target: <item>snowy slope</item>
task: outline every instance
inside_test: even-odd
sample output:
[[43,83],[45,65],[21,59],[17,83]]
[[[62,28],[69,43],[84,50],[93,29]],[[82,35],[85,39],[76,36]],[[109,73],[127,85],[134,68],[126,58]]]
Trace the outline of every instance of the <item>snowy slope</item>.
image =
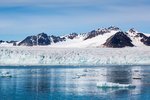
[[150,63],[150,47],[142,47],[144,48],[137,47],[127,48],[129,47],[118,49],[120,48],[59,48],[39,47],[0,47],[0,65],[149,65]]
[[[134,29],[133,28],[126,32],[125,32],[121,30],[117,27],[111,26],[111,27],[94,30],[90,32],[80,34],[74,33],[68,34],[70,35],[60,36],[55,36],[53,35],[49,36],[45,33],[41,33],[36,35],[28,36],[23,40],[15,43],[19,46],[45,46],[59,48],[79,48],[104,47],[115,47],[113,48],[126,47],[130,45],[126,45],[128,40],[125,37],[125,36],[129,38],[131,41],[128,42],[134,46],[139,47],[143,47],[150,46],[150,39],[149,34],[140,33]],[[0,46],[13,46],[13,44],[4,43],[0,43]],[[115,35],[119,32],[122,32],[123,35]],[[106,45],[103,44],[105,43],[109,43],[110,46]],[[110,38],[113,37],[115,38]],[[131,42],[132,40],[132,44]],[[124,42],[121,42],[122,41]],[[115,46],[116,45],[118,46]],[[119,46],[120,45],[122,46]]]
[[3,42],[5,43],[1,43],[0,46],[7,46],[10,47],[8,46],[13,46],[13,43],[9,43]]
[[131,29],[128,31],[127,32],[128,37],[132,40],[132,44],[135,44],[133,45],[139,47],[150,46],[150,36],[149,38],[150,35],[148,34],[143,33],[139,32],[132,28],[133,29]]
[[109,37],[113,35],[117,32],[119,31],[112,31],[101,35],[99,35],[90,39],[84,40],[85,36],[84,35],[80,35],[77,37],[73,39],[67,39],[67,40],[62,42],[56,43],[51,44],[50,47],[55,47],[60,48],[64,47],[62,48],[69,48],[67,47],[72,48],[73,47],[74,48],[78,48],[93,47],[99,47],[103,45],[101,44],[104,44]]
[[[112,26],[108,28],[104,28],[95,30],[93,31],[98,33],[100,32],[104,32],[103,34],[99,34],[93,37],[86,39],[84,39],[88,36],[86,35],[92,34],[92,32],[86,33],[83,35],[79,35],[73,39],[66,39],[66,41],[64,41],[56,43],[52,43],[50,46],[50,47],[63,48],[61,47],[66,48],[79,48],[94,47],[104,47],[103,45],[107,40],[109,38],[118,32],[124,32],[117,27],[114,27]],[[148,46],[146,45],[142,42],[140,41],[144,38],[142,37],[140,37],[139,34],[140,32],[137,31],[133,28],[128,31],[123,33],[125,34],[132,40],[132,44],[137,47],[143,47]],[[150,36],[149,34],[141,33],[142,34],[143,34],[148,37]]]
[[142,38],[140,37],[136,37],[137,35],[137,33],[140,33],[138,31],[134,29],[129,29],[131,30],[127,31],[128,35],[128,38],[129,36],[132,41],[132,45],[133,43],[134,45],[139,47],[144,46],[145,46],[141,41]]
[[[117,27],[108,27],[110,28],[105,28],[94,30],[90,32],[78,34],[76,33],[72,33],[67,35],[61,36],[57,36],[53,35],[49,36],[45,33],[40,33],[36,35],[27,36],[27,37],[18,43],[16,44],[19,46],[45,46],[61,48],[63,47],[64,48],[73,48],[71,47],[76,48],[93,47],[99,47],[106,42],[106,41],[109,37],[113,35],[117,32],[121,30]],[[42,35],[42,39],[41,37]]]
[[[124,32],[117,27],[108,27],[110,28],[105,28],[94,30],[94,31],[96,35],[90,38],[86,39],[89,34],[91,35],[93,34],[91,30],[91,32],[78,35],[74,38],[73,39],[67,38],[65,37],[68,37],[66,36],[68,35],[64,36],[66,39],[67,40],[55,43],[53,43],[50,45],[49,46],[49,47],[62,48],[80,48],[95,47],[104,47],[103,45],[107,40],[109,38],[118,32]],[[123,33],[125,34],[132,40],[132,44],[137,47],[145,47],[146,45],[142,42],[140,41],[144,38],[142,37],[138,37],[138,33],[140,33],[134,29],[130,29],[129,31]],[[141,33],[148,37],[150,36],[149,34],[147,34]]]

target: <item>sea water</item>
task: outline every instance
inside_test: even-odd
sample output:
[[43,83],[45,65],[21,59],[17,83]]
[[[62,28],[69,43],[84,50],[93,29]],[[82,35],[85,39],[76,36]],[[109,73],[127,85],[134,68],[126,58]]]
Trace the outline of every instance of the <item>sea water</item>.
[[[0,67],[0,100],[150,100],[150,66],[95,66],[97,67],[91,66],[37,66],[20,66],[16,67],[10,66],[2,66],[4,67]],[[131,84],[137,86],[134,88],[98,88],[97,85],[99,82],[123,84]]]

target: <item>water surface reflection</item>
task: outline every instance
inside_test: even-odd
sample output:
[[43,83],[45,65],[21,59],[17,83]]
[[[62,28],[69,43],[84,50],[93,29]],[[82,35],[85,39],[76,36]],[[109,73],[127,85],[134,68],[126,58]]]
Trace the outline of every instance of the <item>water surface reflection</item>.
[[[50,99],[48,100],[73,99],[80,99],[84,100],[99,99],[139,99],[141,98],[150,99],[150,67],[148,66],[119,66],[91,67],[68,67],[64,67],[58,66],[55,68],[56,67],[52,67],[48,66],[50,67],[18,67],[0,68],[0,73],[8,72],[13,76],[12,78],[0,77],[0,97],[4,100],[10,99],[19,100],[27,100],[25,99],[31,100],[36,99],[45,100]],[[132,84],[136,85],[136,89],[101,89],[96,87],[96,82],[112,82],[126,84]]]

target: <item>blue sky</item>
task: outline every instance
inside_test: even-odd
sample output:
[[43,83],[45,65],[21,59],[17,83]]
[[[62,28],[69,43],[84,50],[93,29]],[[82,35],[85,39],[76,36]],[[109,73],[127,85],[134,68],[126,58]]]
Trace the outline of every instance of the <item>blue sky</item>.
[[130,28],[134,28],[138,30],[143,32],[150,33],[150,0],[5,0],[1,0],[0,3],[0,40],[13,40],[11,39],[21,40],[28,35],[38,34],[39,33],[44,32],[48,34],[61,35],[68,34],[74,32],[80,33],[84,32],[88,32],[94,29],[112,26],[117,26],[124,30],[125,31],[129,29]]

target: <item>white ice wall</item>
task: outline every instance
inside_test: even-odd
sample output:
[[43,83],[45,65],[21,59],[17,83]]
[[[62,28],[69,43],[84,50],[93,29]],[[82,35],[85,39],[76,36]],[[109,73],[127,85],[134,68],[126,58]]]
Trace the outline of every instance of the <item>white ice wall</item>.
[[59,48],[41,47],[0,47],[0,65],[149,65],[150,63],[150,47],[146,47],[142,48],[140,47],[136,47],[128,48],[130,47],[124,48],[80,48]]

